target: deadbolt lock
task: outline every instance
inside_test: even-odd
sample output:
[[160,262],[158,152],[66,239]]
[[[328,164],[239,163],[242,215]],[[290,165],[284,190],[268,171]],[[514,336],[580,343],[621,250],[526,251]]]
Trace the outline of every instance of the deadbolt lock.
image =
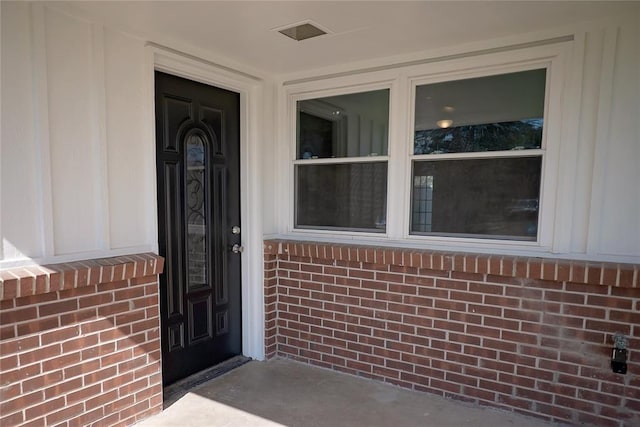
[[233,226],[231,230],[232,234],[236,234],[234,235],[240,234],[241,230],[239,226],[235,225],[237,226]]

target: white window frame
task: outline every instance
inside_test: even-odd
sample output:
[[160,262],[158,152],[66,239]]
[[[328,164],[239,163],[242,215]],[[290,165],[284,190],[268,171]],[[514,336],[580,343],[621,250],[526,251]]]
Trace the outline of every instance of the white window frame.
[[[555,43],[479,55],[462,55],[457,57],[378,71],[343,73],[325,78],[321,76],[302,79],[283,85],[282,92],[285,131],[281,135],[287,148],[287,165],[286,184],[282,186],[281,208],[286,211],[286,224],[282,223],[278,237],[339,243],[356,243],[453,251],[467,251],[529,255],[557,252],[556,248],[563,245],[553,231],[570,227],[571,208],[563,202],[561,191],[566,188],[565,174],[559,172],[559,158],[562,144],[572,144],[575,137],[575,117],[568,109],[571,103],[564,99],[573,95],[566,83],[574,42],[570,40]],[[528,154],[542,154],[542,162],[538,235],[536,241],[532,241],[466,237],[410,235],[411,197],[411,169],[413,161],[420,158],[445,158],[449,154],[413,156],[415,86],[424,84],[503,74],[541,68],[547,69],[542,148],[535,150],[527,150]],[[294,167],[296,152],[296,101],[385,88],[390,88],[390,103],[387,191],[387,216],[386,233],[375,233],[295,228]],[[458,158],[499,157],[495,154],[464,153],[455,155]],[[353,158],[319,160],[314,162],[345,162]],[[522,151],[504,156],[523,156]],[[366,157],[357,160],[364,161],[375,159]]]
[[[553,250],[553,245],[556,216],[556,202],[559,176],[558,171],[558,159],[561,141],[564,82],[566,71],[568,43],[554,45],[484,56],[480,58],[469,58],[433,65],[418,67],[408,74],[409,101],[406,132],[408,136],[406,142],[410,149],[404,164],[405,176],[401,178],[405,183],[403,240],[419,245],[457,250],[464,249],[491,249],[507,251],[521,250],[525,252],[549,252]],[[460,237],[410,234],[412,165],[415,160],[514,157],[522,157],[527,155],[540,155],[542,159],[541,182],[539,204],[538,235],[535,241],[500,239],[493,239],[489,237]],[[465,153],[426,155],[412,155],[415,114],[414,115],[416,87],[421,85],[518,72],[546,68],[544,119],[542,144],[540,149],[512,152]]]
[[[334,235],[343,236],[362,236],[366,238],[375,238],[388,237],[388,226],[384,232],[378,232],[332,229],[310,228],[296,228],[295,223],[295,212],[296,208],[295,191],[295,170],[297,165],[320,165],[387,162],[387,195],[386,218],[387,224],[390,211],[389,206],[389,188],[388,170],[390,157],[389,152],[391,143],[392,115],[391,97],[394,91],[392,81],[379,81],[375,82],[327,89],[307,91],[300,93],[291,93],[288,99],[289,113],[288,138],[290,142],[289,149],[290,178],[289,191],[291,202],[288,225],[289,231],[311,237],[315,235],[323,237]],[[355,157],[345,157],[310,159],[297,159],[297,105],[298,101],[310,100],[321,98],[366,92],[389,89],[389,127],[387,139],[387,155]]]
[[[540,246],[543,240],[542,223],[542,216],[543,206],[551,203],[549,191],[543,194],[545,179],[545,162],[547,153],[548,98],[550,94],[550,71],[551,65],[549,61],[535,63],[488,70],[474,70],[458,73],[447,73],[443,75],[430,76],[426,78],[410,78],[412,107],[409,127],[411,131],[410,148],[414,147],[415,117],[415,95],[418,86],[492,76],[496,76],[518,72],[545,69],[546,73],[545,92],[545,101],[543,117],[543,128],[541,148],[513,151],[468,152],[435,154],[425,154],[415,155],[410,152],[409,163],[407,167],[408,181],[411,187],[413,164],[417,161],[456,160],[536,157],[541,157],[541,183],[537,234],[535,240],[501,239],[488,237],[463,237],[436,235],[426,235],[410,234],[411,212],[405,212],[407,227],[404,237],[411,240],[421,240],[433,242],[450,241],[458,241],[462,242],[480,240],[488,244],[506,244],[510,242],[517,245],[530,246]],[[409,207],[411,202],[411,189],[409,189]]]

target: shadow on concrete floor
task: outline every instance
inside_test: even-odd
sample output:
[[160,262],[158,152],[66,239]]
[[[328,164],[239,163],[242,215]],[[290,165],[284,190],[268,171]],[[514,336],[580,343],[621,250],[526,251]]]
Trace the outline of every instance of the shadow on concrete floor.
[[278,359],[266,362],[249,362],[223,375],[195,387],[162,412],[138,424],[142,427],[237,426],[302,426],[306,427],[337,426],[429,426],[446,427],[451,426],[498,427],[507,426],[530,427],[549,427],[549,423],[510,412],[454,401],[425,393],[415,392],[379,382],[340,373],[288,360]]

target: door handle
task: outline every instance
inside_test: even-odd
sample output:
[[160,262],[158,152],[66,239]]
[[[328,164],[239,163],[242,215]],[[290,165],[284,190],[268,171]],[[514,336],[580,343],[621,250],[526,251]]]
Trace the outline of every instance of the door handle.
[[242,253],[244,251],[244,247],[238,244],[234,244],[231,249],[232,252],[236,254]]

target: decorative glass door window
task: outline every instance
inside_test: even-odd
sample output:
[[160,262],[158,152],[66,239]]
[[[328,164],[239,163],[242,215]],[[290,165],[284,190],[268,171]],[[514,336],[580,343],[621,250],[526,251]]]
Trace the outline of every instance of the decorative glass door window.
[[296,158],[294,162],[295,184],[295,227],[299,229],[311,229],[372,232],[381,233],[386,232],[386,210],[389,119],[389,88],[372,91],[297,101],[296,133]]
[[536,240],[538,232],[540,194],[544,148],[543,132],[546,82],[546,68],[526,71],[416,86],[414,133],[412,164],[412,199],[410,234],[521,240]]

